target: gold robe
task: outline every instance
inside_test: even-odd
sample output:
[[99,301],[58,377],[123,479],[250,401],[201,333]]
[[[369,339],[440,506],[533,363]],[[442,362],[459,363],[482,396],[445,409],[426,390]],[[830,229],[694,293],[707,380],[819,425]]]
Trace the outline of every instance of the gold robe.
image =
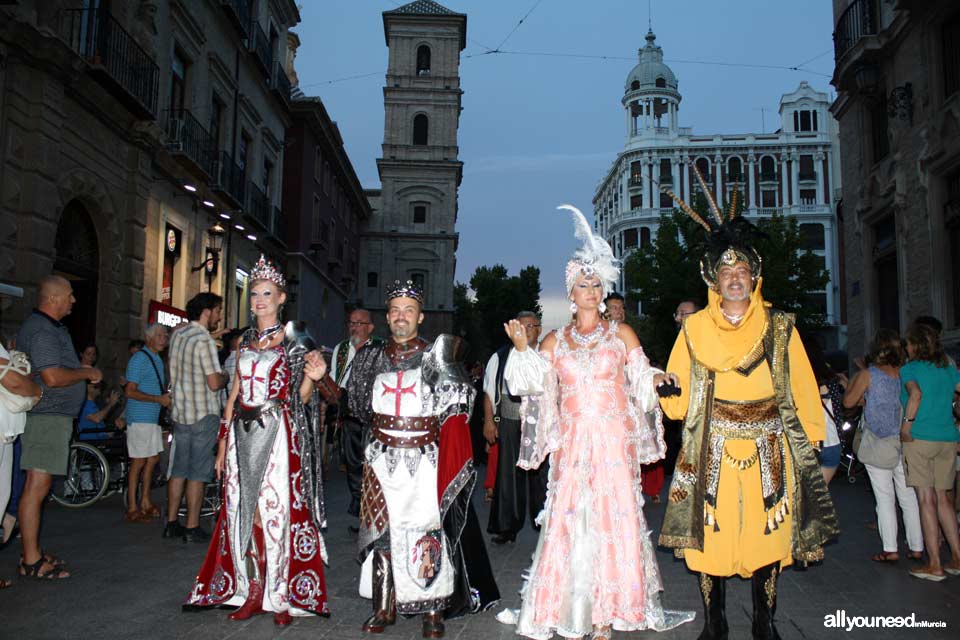
[[[838,533],[835,513],[810,442],[824,440],[825,422],[817,383],[790,315],[771,310],[761,295],[762,280],[756,285],[746,317],[735,327],[722,316],[719,296],[710,290],[707,308],[687,318],[671,354],[667,369],[680,377],[682,395],[660,399],[664,412],[673,419],[685,419],[682,449],[673,478],[660,542],[684,557],[690,570],[717,576],[751,576],[755,570],[778,561],[784,567],[796,560],[810,561],[822,558],[822,545]],[[744,403],[744,420],[749,422],[749,407],[759,407],[765,400],[779,416],[774,433],[761,441],[728,436],[717,445],[716,434],[722,429],[716,414],[737,412],[737,403]],[[779,494],[770,494],[770,477],[784,479]],[[717,411],[718,400],[725,405]]]

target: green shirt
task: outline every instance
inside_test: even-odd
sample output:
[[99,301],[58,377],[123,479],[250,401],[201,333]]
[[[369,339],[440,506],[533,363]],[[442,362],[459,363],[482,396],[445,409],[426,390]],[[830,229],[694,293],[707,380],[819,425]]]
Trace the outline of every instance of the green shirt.
[[958,441],[958,432],[952,414],[952,403],[955,389],[960,380],[960,371],[953,365],[938,367],[932,363],[924,361],[912,361],[900,368],[900,376],[902,384],[901,401],[905,408],[909,397],[906,384],[911,381],[916,383],[922,394],[921,402],[911,429],[911,436],[918,440],[949,442]]

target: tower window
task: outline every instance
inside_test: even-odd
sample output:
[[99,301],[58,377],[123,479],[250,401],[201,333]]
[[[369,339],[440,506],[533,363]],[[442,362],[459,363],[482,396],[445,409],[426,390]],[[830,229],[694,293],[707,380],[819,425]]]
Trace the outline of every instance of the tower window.
[[640,84],[638,80],[634,80],[631,82],[630,89],[631,91],[635,91],[639,89],[640,88]]
[[413,126],[413,144],[424,146],[428,144],[428,119],[426,115],[422,114],[419,114],[414,117]]
[[408,274],[410,280],[418,287],[422,290],[426,290],[426,273],[421,271],[412,271]]
[[427,213],[427,208],[426,204],[420,203],[413,205],[413,223],[418,224],[422,224],[426,223]]
[[662,77],[658,77],[655,82],[655,86],[659,88],[663,88],[666,87],[666,83],[664,78]]
[[649,227],[640,227],[640,247],[643,248],[649,245],[651,241],[651,231]]
[[636,248],[638,245],[638,233],[637,229],[624,229],[623,244],[624,248]]
[[799,117],[800,131],[812,131],[811,112],[807,110],[799,111]]
[[370,288],[374,288],[378,286],[378,272],[367,272],[367,286]]
[[426,45],[420,45],[417,49],[416,57],[417,73],[418,76],[429,76],[431,72],[431,49]]

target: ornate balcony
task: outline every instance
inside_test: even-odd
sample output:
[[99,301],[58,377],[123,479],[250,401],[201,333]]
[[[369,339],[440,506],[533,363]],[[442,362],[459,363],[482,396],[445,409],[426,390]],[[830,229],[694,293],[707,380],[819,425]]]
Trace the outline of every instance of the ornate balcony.
[[264,230],[269,230],[270,226],[270,214],[271,210],[269,201],[264,191],[252,182],[247,182],[247,205],[245,209],[245,214],[256,223]]
[[814,171],[801,171],[798,175],[798,180],[801,182],[815,182],[817,179],[817,173]]
[[166,147],[169,152],[177,157],[188,169],[201,171],[208,178],[214,177],[215,172],[216,144],[212,136],[192,114],[189,110],[185,109],[165,110],[164,127],[167,139]]
[[249,49],[254,55],[255,60],[261,65],[263,71],[268,75],[271,73],[273,58],[269,40],[262,28],[256,21],[253,21],[250,28]]
[[251,24],[251,0],[220,0],[220,3],[228,15],[235,26],[244,38],[248,37],[248,31]]
[[289,105],[291,95],[292,87],[288,77],[281,63],[277,62],[274,66],[270,85],[275,94],[282,100],[285,105]]
[[835,61],[839,62],[845,53],[855,46],[860,39],[867,35],[873,35],[877,33],[878,24],[876,6],[876,0],[853,0],[838,21],[833,35],[835,52]]
[[232,199],[235,207],[242,207],[244,203],[245,187],[244,171],[235,163],[230,154],[224,151],[216,154],[214,164],[214,172],[211,183],[211,188],[215,191]]
[[641,176],[631,176],[628,180],[628,188],[642,188],[643,185]]
[[122,101],[140,118],[152,120],[156,117],[158,93],[159,67],[148,54],[106,9],[63,9],[63,36],[71,48],[91,66],[91,72],[118,98]]

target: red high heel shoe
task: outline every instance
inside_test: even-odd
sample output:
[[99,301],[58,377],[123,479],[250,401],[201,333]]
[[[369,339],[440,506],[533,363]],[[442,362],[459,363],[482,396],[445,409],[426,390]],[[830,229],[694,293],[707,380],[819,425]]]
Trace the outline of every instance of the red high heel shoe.
[[274,613],[274,624],[278,626],[286,626],[292,623],[292,618],[291,614],[287,611],[280,612]]

